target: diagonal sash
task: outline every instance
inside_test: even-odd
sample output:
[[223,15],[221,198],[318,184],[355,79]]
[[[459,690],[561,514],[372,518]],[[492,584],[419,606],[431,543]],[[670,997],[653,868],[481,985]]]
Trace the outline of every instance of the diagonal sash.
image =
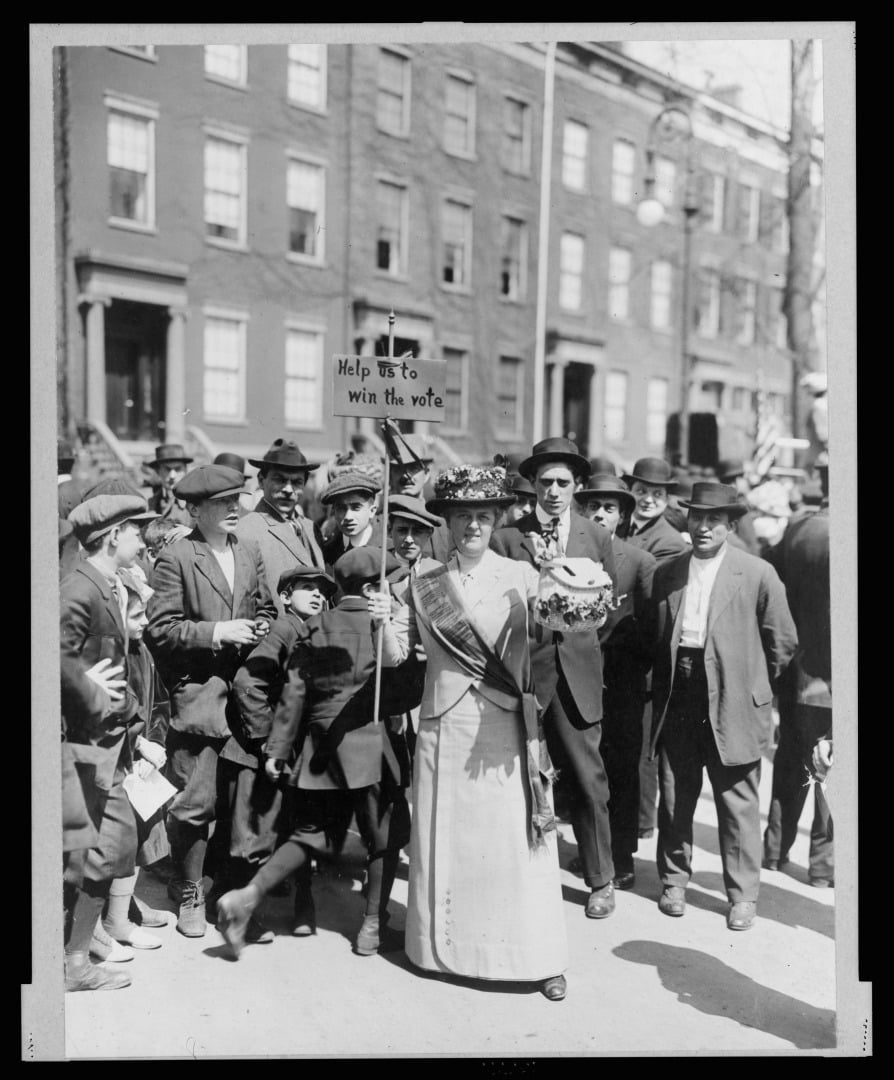
[[551,767],[539,726],[538,706],[533,691],[533,684],[529,661],[517,672],[511,670],[497,651],[495,645],[470,613],[461,594],[450,577],[447,566],[415,578],[411,587],[416,599],[415,614],[439,645],[474,679],[486,681],[502,692],[519,699],[525,728],[526,742],[526,767],[532,807],[528,831],[531,846],[545,843],[545,834],[556,829],[556,821],[548,800],[544,778],[551,774]]

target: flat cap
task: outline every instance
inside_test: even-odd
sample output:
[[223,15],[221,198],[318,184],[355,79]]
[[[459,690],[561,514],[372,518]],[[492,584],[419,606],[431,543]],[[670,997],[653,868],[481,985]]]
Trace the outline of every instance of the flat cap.
[[367,474],[357,471],[343,473],[335,478],[322,493],[320,500],[324,505],[331,503],[335,497],[350,492],[359,492],[367,496],[374,495],[381,490],[381,483]]
[[209,499],[216,499],[238,494],[244,490],[244,475],[240,472],[224,465],[203,465],[194,469],[175,485],[173,492],[176,497],[191,503],[196,503]]
[[387,505],[388,518],[401,518],[411,520],[433,529],[444,524],[443,519],[429,512],[422,501],[409,496],[398,494],[389,497]]
[[336,591],[336,585],[334,580],[328,573],[315,567],[301,566],[295,566],[281,573],[277,586],[277,593],[290,592],[297,587],[309,587],[314,583],[318,581],[321,593],[330,598]]
[[[377,581],[381,573],[382,550],[378,547],[364,546],[353,548],[340,557],[334,565],[333,570],[337,582],[344,593],[351,593],[356,591],[360,585],[370,581]],[[394,572],[401,564],[391,553],[387,553],[385,567],[386,575]]]
[[115,527],[129,521],[142,522],[151,519],[157,515],[147,512],[147,502],[139,496],[102,494],[88,499],[73,508],[68,519],[80,543],[86,545],[101,537]]

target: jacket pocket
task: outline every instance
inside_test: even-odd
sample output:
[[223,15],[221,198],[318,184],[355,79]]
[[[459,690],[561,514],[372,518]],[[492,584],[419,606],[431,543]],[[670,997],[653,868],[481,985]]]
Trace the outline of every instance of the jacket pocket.
[[763,689],[758,691],[752,691],[752,699],[755,706],[759,708],[772,704],[773,696],[771,689]]

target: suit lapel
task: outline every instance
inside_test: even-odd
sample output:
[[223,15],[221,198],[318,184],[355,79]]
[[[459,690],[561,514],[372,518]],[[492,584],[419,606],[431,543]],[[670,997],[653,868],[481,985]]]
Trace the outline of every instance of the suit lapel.
[[233,595],[230,589],[217,560],[206,541],[197,539],[194,543],[195,551],[195,564],[197,569],[206,579],[225,602],[232,612],[233,606]]
[[251,578],[253,568],[246,549],[234,536],[231,541],[231,548],[234,554],[234,585],[232,603],[232,609],[234,614],[239,611],[241,604],[246,592],[248,584]]
[[127,640],[127,634],[121,611],[116,596],[107,580],[90,562],[84,559],[78,569],[90,579],[100,592],[109,615],[121,632],[122,636]]
[[683,601],[687,584],[691,554],[687,553],[686,557],[680,560],[675,581],[668,595],[668,609],[670,620],[674,629],[671,641],[674,649],[680,637],[683,609]]
[[742,580],[742,570],[738,560],[735,555],[735,548],[728,547],[716,576],[709,603],[706,630],[706,640],[710,635],[715,621],[730,602],[740,587]]
[[535,547],[528,534],[534,533],[542,537],[542,527],[535,513],[531,513],[518,521],[515,527],[518,528],[522,535],[521,547],[529,554],[533,566],[537,566],[537,552]]

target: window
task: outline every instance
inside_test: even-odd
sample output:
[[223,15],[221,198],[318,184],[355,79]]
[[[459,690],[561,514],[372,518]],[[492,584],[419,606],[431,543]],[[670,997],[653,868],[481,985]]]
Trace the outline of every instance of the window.
[[472,235],[472,211],[470,206],[453,199],[446,199],[442,207],[442,280],[445,284],[468,289],[470,282]]
[[500,355],[498,369],[497,402],[497,434],[504,437],[519,437],[522,433],[523,401],[523,366],[519,358]]
[[705,204],[703,208],[703,215],[708,229],[713,232],[719,234],[724,231],[724,222],[726,191],[726,178],[722,175],[715,173],[708,173],[705,179]]
[[446,366],[445,403],[445,414],[443,424],[444,430],[463,431],[468,427],[467,405],[468,351],[448,347],[444,347],[442,353]]
[[406,273],[407,190],[406,186],[386,181],[378,181],[376,187],[377,231],[376,262],[377,268],[395,276],[400,276]]
[[736,343],[743,345],[749,345],[754,344],[757,294],[757,284],[741,278],[737,284],[738,301]]
[[615,203],[627,205],[633,201],[634,178],[636,159],[636,147],[628,140],[616,139],[613,145],[611,191],[612,189],[612,199]]
[[672,209],[676,201],[676,165],[674,161],[659,155],[655,159],[654,165],[655,173],[655,198],[667,209]]
[[698,302],[695,313],[698,332],[703,338],[715,338],[719,332],[720,314],[720,283],[719,274],[716,269],[708,267],[702,267],[699,276],[699,291]]
[[605,436],[607,441],[614,442],[623,441],[626,437],[627,390],[628,378],[626,373],[609,371],[606,375],[605,394]]
[[788,249],[788,230],[787,203],[785,197],[765,195],[760,204],[760,242],[775,252],[785,254]]
[[527,240],[526,222],[504,215],[501,220],[501,269],[500,290],[501,296],[511,300],[520,301],[525,298],[526,290]]
[[530,124],[530,109],[527,103],[507,95],[504,99],[504,118],[502,147],[503,153],[503,166],[510,172],[524,175],[530,171],[530,145],[531,141]]
[[656,260],[651,266],[651,297],[650,320],[653,328],[665,330],[671,328],[672,274],[672,266],[670,262],[665,260]]
[[647,389],[646,416],[646,438],[648,446],[653,449],[663,447],[666,440],[666,431],[668,407],[668,380],[664,378],[650,378]]
[[316,262],[322,262],[324,257],[325,169],[320,165],[297,159],[289,159],[287,171],[287,200],[289,220],[289,252]]
[[323,397],[324,339],[323,332],[288,326],[286,332],[284,407],[286,425],[295,428],[321,428],[323,424]]
[[125,111],[125,107],[109,107],[107,119],[107,158],[109,169],[110,196],[109,211],[111,221],[150,229],[155,227],[154,161],[155,157],[155,120],[158,114],[142,108]]
[[242,86],[246,85],[247,61],[247,46],[235,45],[205,45],[205,73],[209,76]]
[[586,190],[588,149],[588,128],[583,124],[573,121],[567,121],[564,127],[562,167],[562,181],[565,187],[573,190],[582,191]]
[[632,257],[630,250],[617,247],[611,247],[609,257],[609,316],[614,320],[622,321],[629,319],[629,289],[631,273]]
[[322,111],[326,108],[327,76],[327,46],[320,44],[311,45],[289,44],[287,52],[288,71],[287,82],[287,97],[290,102],[309,108]]
[[204,199],[204,212],[207,238],[233,245],[244,245],[246,233],[245,212],[245,196],[246,144],[244,140],[220,134],[206,134],[204,161],[205,194]]
[[732,387],[731,409],[735,412],[743,413],[749,410],[751,403],[751,391],[744,387]]
[[784,310],[785,296],[785,288],[771,288],[769,292],[769,298],[772,332],[769,336],[769,343],[784,351],[788,348],[787,331],[787,317]]
[[579,310],[581,305],[584,256],[584,238],[576,234],[566,232],[561,235],[560,248],[559,303],[564,310]]
[[379,50],[378,69],[377,102],[377,125],[381,131],[395,135],[407,135],[409,130],[410,84],[410,59],[404,55],[383,48]]
[[758,187],[740,182],[738,192],[738,209],[737,231],[739,236],[747,242],[755,242],[758,238],[760,193]]
[[204,325],[204,363],[203,408],[206,420],[238,421],[244,419],[245,360],[247,316],[205,312]]
[[447,74],[446,80],[444,146],[448,152],[462,156],[473,156],[475,149],[475,84],[471,79],[455,74]]

